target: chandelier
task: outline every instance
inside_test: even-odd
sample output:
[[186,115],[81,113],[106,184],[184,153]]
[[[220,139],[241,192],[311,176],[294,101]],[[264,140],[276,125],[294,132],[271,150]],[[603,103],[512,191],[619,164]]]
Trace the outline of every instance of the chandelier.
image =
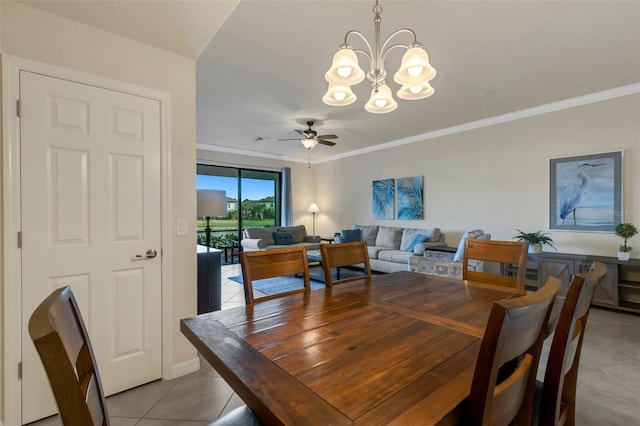
[[[408,28],[398,29],[380,45],[380,28],[382,8],[377,1],[373,8],[374,18],[375,37],[373,49],[371,45],[364,35],[358,31],[351,30],[346,33],[344,41],[335,55],[330,69],[325,73],[325,78],[328,82],[328,90],[322,99],[326,104],[334,106],[346,106],[356,101],[356,95],[351,91],[351,86],[359,83],[364,80],[365,74],[359,66],[356,53],[363,54],[369,59],[370,69],[366,76],[373,86],[370,99],[365,106],[366,110],[372,113],[386,113],[397,109],[397,104],[392,95],[391,90],[385,81],[387,73],[384,67],[385,57],[390,50],[400,47],[407,49],[402,59],[400,68],[393,76],[394,81],[402,86],[397,93],[398,98],[409,100],[422,99],[432,95],[435,89],[428,82],[435,77],[437,71],[430,65],[427,52],[422,48],[422,44],[418,42],[414,31]],[[402,33],[410,33],[414,40],[407,45],[401,44],[388,45],[394,37]],[[361,37],[369,51],[355,49],[348,43],[348,39],[352,34]]]

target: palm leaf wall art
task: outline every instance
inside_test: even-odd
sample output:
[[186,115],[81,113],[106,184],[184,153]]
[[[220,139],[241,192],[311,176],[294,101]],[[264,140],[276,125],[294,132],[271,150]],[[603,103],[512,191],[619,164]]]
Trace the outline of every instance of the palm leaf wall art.
[[397,179],[397,220],[423,220],[423,176],[415,176],[413,177],[405,177]]
[[383,179],[381,180],[376,180],[372,181],[372,201],[373,219],[393,219],[394,215],[395,179]]

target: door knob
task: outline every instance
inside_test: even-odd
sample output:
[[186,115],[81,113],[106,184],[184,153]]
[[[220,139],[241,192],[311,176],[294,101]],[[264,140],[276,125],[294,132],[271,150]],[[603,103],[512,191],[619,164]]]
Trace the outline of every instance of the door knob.
[[154,249],[148,249],[145,254],[137,254],[135,255],[133,260],[137,260],[152,259],[156,257],[158,252]]

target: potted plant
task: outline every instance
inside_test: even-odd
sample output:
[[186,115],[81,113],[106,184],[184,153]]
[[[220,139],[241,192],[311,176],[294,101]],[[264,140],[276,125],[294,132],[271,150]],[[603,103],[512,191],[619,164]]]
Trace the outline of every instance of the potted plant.
[[618,260],[629,260],[631,252],[633,248],[627,245],[627,240],[638,234],[637,228],[631,223],[619,223],[615,228],[615,234],[620,237],[624,239],[624,244],[620,245],[618,255]]
[[529,243],[528,253],[537,254],[542,252],[542,247],[544,244],[548,245],[557,250],[553,244],[553,240],[548,234],[541,231],[526,233],[518,229],[515,230],[519,233],[512,238],[521,241]]

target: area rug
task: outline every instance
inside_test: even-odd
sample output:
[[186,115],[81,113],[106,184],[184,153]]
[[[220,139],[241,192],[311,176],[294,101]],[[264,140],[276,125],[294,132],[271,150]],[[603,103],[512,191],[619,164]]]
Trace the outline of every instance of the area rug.
[[[253,289],[259,291],[264,294],[269,295],[285,292],[301,288],[303,288],[303,282],[302,278],[298,278],[291,276],[287,276],[283,277],[277,277],[253,281]],[[311,280],[310,284],[312,290],[323,288],[325,287],[324,283],[318,282]],[[237,275],[228,277],[229,279],[238,283],[243,284],[242,277],[241,275]]]

